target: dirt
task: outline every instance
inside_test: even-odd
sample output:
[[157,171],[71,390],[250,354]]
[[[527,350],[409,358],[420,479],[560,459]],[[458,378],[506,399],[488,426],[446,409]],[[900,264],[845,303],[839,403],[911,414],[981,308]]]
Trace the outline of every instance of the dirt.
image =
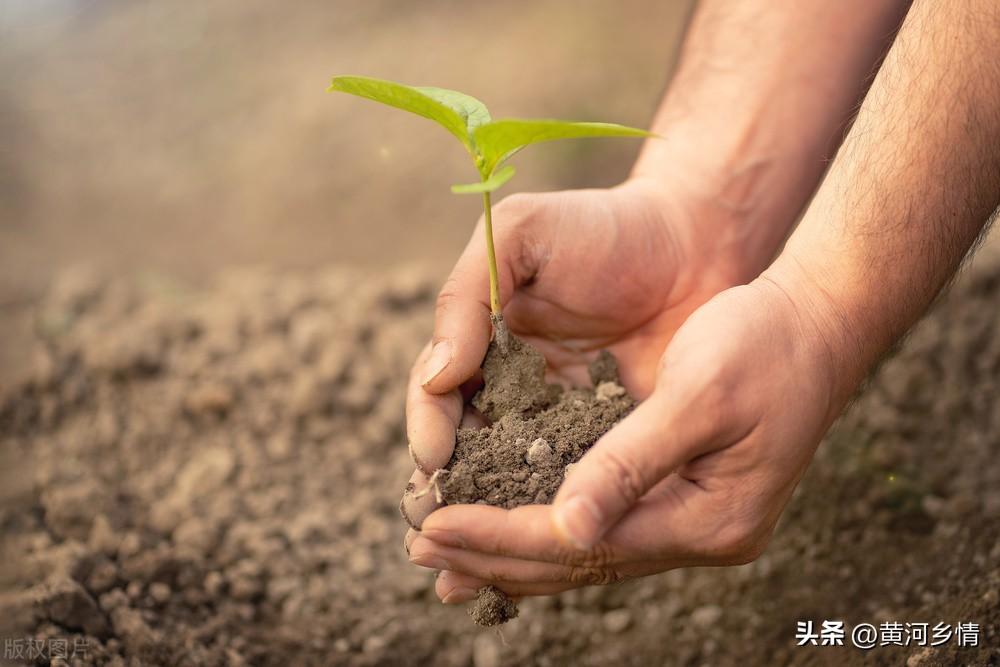
[[[447,504],[483,503],[506,508],[551,502],[564,478],[567,468],[579,460],[590,447],[633,408],[635,403],[617,382],[617,375],[595,387],[563,389],[560,385],[545,383],[545,360],[537,350],[515,337],[511,337],[510,353],[504,357],[492,342],[483,364],[484,387],[473,396],[472,403],[491,423],[485,428],[459,428],[456,437],[456,447],[442,485],[442,495]],[[608,356],[605,352],[600,363],[606,368]],[[594,368],[592,375],[604,369]]]
[[[596,441],[634,408],[635,402],[619,383],[616,361],[608,351],[601,351],[589,368],[593,387],[565,389],[545,381],[546,361],[530,344],[510,335],[507,354],[493,341],[482,363],[483,386],[473,397],[471,403],[490,424],[481,428],[461,428],[457,431],[455,452],[441,475],[440,491],[446,505],[481,503],[510,509],[527,504],[545,504],[553,500],[568,471]],[[470,615],[480,625],[499,625],[517,617],[518,606],[497,588],[482,588]]]
[[[430,332],[435,284],[419,271],[365,272],[337,269],[299,273],[238,272],[200,290],[165,290],[81,273],[65,275],[34,308],[33,372],[0,393],[0,637],[86,643],[71,664],[86,665],[686,665],[994,665],[1000,662],[1000,441],[1000,260],[977,265],[914,331],[826,438],[763,557],[741,568],[680,570],[615,585],[520,602],[520,615],[497,632],[470,624],[464,610],[437,603],[432,575],[407,563],[396,504],[413,467],[404,442],[402,404],[407,369]],[[933,648],[795,646],[797,621],[980,623],[979,646]],[[12,663],[50,664],[40,657]]]
[[515,619],[519,614],[519,609],[515,601],[493,585],[480,589],[476,604],[470,608],[470,614],[476,624],[485,627],[490,627],[500,625]]

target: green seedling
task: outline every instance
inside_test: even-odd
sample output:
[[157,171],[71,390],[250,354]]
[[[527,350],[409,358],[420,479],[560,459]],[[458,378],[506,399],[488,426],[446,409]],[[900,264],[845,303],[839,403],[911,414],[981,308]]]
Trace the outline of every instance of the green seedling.
[[461,142],[471,157],[480,177],[477,183],[453,185],[451,189],[455,194],[481,194],[483,203],[489,276],[491,317],[495,332],[495,339],[502,353],[507,355],[508,333],[502,314],[492,228],[491,193],[506,183],[514,174],[514,168],[503,163],[526,145],[552,140],[591,137],[641,137],[652,136],[648,131],[615,124],[592,122],[574,122],[546,119],[509,119],[493,120],[486,106],[478,99],[456,91],[433,87],[413,87],[390,81],[358,76],[336,76],[332,80],[327,92],[339,91],[366,98],[416,114],[437,122]]

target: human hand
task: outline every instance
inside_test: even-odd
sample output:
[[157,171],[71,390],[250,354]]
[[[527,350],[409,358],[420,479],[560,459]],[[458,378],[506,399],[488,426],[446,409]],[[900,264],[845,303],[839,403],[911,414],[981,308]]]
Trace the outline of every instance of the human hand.
[[508,510],[480,505],[443,507],[425,519],[421,532],[407,537],[412,562],[444,571],[437,581],[437,594],[448,603],[473,599],[477,589],[491,583],[513,596],[550,594],[585,585],[607,583],[684,566],[737,564],[753,560],[765,547],[779,515],[806,468],[821,437],[845,403],[862,370],[850,366],[850,347],[837,337],[841,325],[828,306],[790,272],[770,272],[752,283],[724,291],[695,312],[679,329],[661,359],[653,393],[585,455],[564,482],[552,506],[534,505]]
[[[672,179],[672,192],[648,178],[638,178],[612,189],[522,195],[506,199],[494,209],[495,236],[505,317],[512,331],[535,345],[547,357],[554,378],[579,383],[586,382],[586,367],[596,349],[609,348],[617,357],[624,385],[639,399],[649,394],[653,386],[657,358],[678,326],[695,308],[721,290],[749,279],[762,269],[774,251],[765,244],[747,244],[748,224],[740,225],[740,213],[682,186],[682,179]],[[401,508],[415,527],[437,506],[433,494],[420,495],[429,474],[448,463],[454,446],[456,429],[464,414],[464,383],[476,374],[489,341],[490,331],[485,249],[480,225],[440,294],[433,347],[427,346],[414,366],[407,399],[407,435],[417,467]]]

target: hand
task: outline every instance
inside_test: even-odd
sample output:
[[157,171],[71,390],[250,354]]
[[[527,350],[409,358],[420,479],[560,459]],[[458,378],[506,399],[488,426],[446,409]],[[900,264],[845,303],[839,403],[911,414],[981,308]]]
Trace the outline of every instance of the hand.
[[603,584],[686,566],[739,564],[752,560],[762,551],[783,508],[807,466],[822,435],[843,406],[858,375],[846,371],[844,346],[835,340],[837,321],[822,302],[793,275],[766,275],[750,284],[724,291],[695,312],[677,332],[662,358],[652,394],[628,417],[594,445],[566,479],[552,506],[525,506],[510,511],[481,505],[444,507],[425,519],[421,532],[408,538],[413,562],[445,571],[438,579],[437,592],[446,603],[470,600],[478,588],[491,583],[513,596],[550,594],[589,584]]
[[[638,399],[647,396],[653,388],[657,360],[676,329],[693,310],[724,288],[749,280],[765,266],[775,248],[747,243],[748,225],[740,225],[740,213],[718,204],[719,198],[695,195],[673,178],[674,192],[665,192],[663,185],[643,177],[611,189],[521,195],[506,199],[494,208],[494,227],[505,316],[512,331],[538,347],[549,361],[552,377],[579,383],[586,382],[586,365],[598,349],[608,348],[617,356],[624,384]],[[475,375],[490,339],[486,260],[481,223],[439,296],[433,347],[429,345],[419,357],[411,375],[407,404],[407,435],[417,468],[401,508],[415,527],[437,506],[433,494],[420,495],[432,472],[448,463],[455,443],[455,427],[463,420],[465,382]]]

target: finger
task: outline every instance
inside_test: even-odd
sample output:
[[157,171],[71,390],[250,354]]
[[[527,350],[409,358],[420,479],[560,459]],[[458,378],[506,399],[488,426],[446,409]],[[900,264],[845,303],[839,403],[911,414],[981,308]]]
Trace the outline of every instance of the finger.
[[527,584],[517,583],[495,583],[459,573],[444,570],[438,577],[435,583],[435,592],[444,604],[459,604],[471,601],[476,599],[481,588],[491,585],[495,586],[514,599],[529,596],[551,595],[570,590],[579,586],[568,583]]
[[612,567],[628,577],[647,573],[640,569],[643,564],[654,563],[658,571],[697,564],[710,564],[703,558],[706,547],[724,519],[705,491],[694,483],[673,475],[652,490],[592,549],[582,550],[558,537],[553,529],[552,505],[531,505],[508,510],[482,505],[455,505],[438,509],[423,522],[421,536],[443,546],[495,555],[581,567],[600,568]]
[[676,402],[667,401],[665,391],[658,390],[596,443],[577,464],[561,486],[553,503],[552,519],[554,530],[561,540],[585,551],[599,543],[603,537],[648,490],[697,454],[697,442],[683,417],[677,419]]
[[411,455],[417,467],[427,475],[446,465],[450,459],[455,445],[455,432],[462,418],[463,403],[461,394],[457,389],[443,394],[433,395],[424,390],[420,382],[420,372],[430,353],[429,343],[417,358],[409,380],[406,402],[406,426],[408,443]]
[[484,505],[456,505],[442,508],[426,518],[422,532],[423,537],[445,546],[514,558],[577,566],[602,566],[632,560],[631,555],[610,544],[602,544],[598,550],[580,550],[557,539],[552,529],[551,505],[528,505],[510,510]]
[[[440,292],[437,301],[432,349],[421,371],[420,383],[429,393],[438,394],[449,392],[473,375],[483,362],[491,336],[489,274],[483,222],[481,221]],[[525,258],[521,251],[522,239],[518,222],[530,214],[532,197],[505,200],[494,208],[493,225],[501,304],[508,302],[515,287],[526,279],[523,265]]]
[[419,470],[415,470],[404,491],[403,497],[399,506],[400,512],[406,522],[414,529],[419,530],[426,517],[443,505],[438,501],[436,492],[434,488],[429,488],[429,477]]
[[601,566],[587,566],[567,565],[501,556],[442,545],[424,537],[417,536],[410,547],[409,560],[414,564],[436,570],[456,572],[476,577],[494,584],[507,583],[567,583],[577,585],[605,585],[621,581],[628,577],[648,573],[644,563],[641,568],[631,564],[620,566],[609,565]]

